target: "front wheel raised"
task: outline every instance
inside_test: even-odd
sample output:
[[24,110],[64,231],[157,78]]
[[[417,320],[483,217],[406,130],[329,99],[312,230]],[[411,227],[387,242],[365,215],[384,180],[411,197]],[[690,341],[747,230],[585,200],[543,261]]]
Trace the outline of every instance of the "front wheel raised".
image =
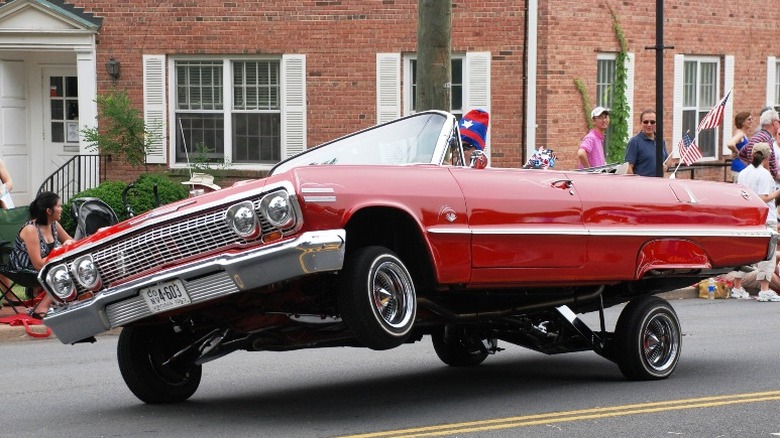
[[118,361],[121,374],[131,392],[142,401],[150,404],[173,403],[187,400],[197,389],[201,380],[202,372],[201,366],[182,359],[166,363],[176,352],[187,346],[190,341],[186,335],[174,332],[173,328],[167,324],[156,326],[130,326],[122,329],[118,342]]
[[349,256],[342,271],[338,296],[338,303],[342,317],[359,342],[365,346],[377,350],[385,350],[401,345],[409,336],[415,320],[417,304],[414,283],[410,274],[404,264],[392,251],[380,246],[372,246],[359,249]]
[[626,378],[632,380],[652,380],[663,379],[671,375],[679,360],[681,349],[681,333],[679,321],[675,311],[667,301],[655,296],[642,296],[631,301],[623,310],[616,325],[615,338],[617,348],[615,359],[621,371]]

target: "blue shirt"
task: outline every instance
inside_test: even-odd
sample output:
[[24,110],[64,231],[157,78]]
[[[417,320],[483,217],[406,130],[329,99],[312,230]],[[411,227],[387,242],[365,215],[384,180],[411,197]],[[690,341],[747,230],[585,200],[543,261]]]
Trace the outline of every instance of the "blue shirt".
[[[626,162],[633,164],[634,168],[634,173],[643,176],[656,176],[656,151],[655,140],[648,137],[641,131],[630,139],[627,145],[625,159]],[[668,156],[665,141],[664,144],[663,153],[664,161]]]
[[735,172],[739,172],[743,170],[747,165],[744,161],[739,158],[739,152],[749,141],[747,136],[743,136],[742,140],[736,144],[737,155],[732,161],[731,170]]

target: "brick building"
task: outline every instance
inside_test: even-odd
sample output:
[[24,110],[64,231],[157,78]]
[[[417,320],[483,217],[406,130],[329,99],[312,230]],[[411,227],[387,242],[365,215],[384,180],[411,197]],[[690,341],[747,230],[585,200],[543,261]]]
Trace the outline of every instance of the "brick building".
[[[188,157],[183,152],[199,147],[209,158],[227,160],[234,177],[260,176],[281,158],[342,135],[414,111],[413,93],[417,27],[417,0],[153,1],[116,1],[0,0],[0,155],[15,176],[17,203],[30,202],[42,180],[73,155],[94,153],[77,133],[96,123],[95,96],[114,87],[127,90],[133,102],[162,137],[146,160],[158,169],[185,168]],[[559,154],[557,169],[575,169],[576,148],[587,129],[583,99],[573,82],[581,78],[592,104],[607,104],[619,47],[608,5],[612,6],[628,44],[628,103],[632,110],[631,132],[637,132],[636,119],[641,109],[655,105],[655,52],[644,48],[655,44],[655,3],[628,1],[623,2],[558,0],[452,0],[453,113],[460,114],[475,106],[490,110],[489,152],[493,167],[519,167],[536,145],[549,145]],[[723,127],[698,139],[706,161],[722,161],[734,111],[757,110],[766,104],[780,105],[778,67],[772,35],[780,14],[729,2],[701,0],[668,5],[665,11],[665,43],[675,47],[664,54],[664,135],[671,150],[684,131],[699,118],[728,90],[734,88]],[[109,178],[131,180],[140,172],[113,161],[109,167]],[[112,58],[120,68],[113,78],[105,66]]]

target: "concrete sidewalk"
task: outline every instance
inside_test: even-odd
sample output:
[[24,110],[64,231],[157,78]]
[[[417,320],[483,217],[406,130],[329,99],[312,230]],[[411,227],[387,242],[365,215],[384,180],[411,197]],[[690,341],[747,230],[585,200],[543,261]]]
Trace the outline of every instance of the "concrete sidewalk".
[[[0,324],[0,342],[21,341],[33,341],[31,342],[50,340],[58,340],[54,335],[44,338],[38,338],[28,335],[23,325],[11,326],[8,324]],[[681,299],[698,298],[698,291],[693,287],[688,287],[658,295],[670,301]],[[10,306],[6,305],[0,311],[0,317],[13,316],[15,313]],[[39,333],[45,333],[45,325],[32,325],[30,330]],[[117,335],[121,329],[115,329],[106,333],[106,335]],[[22,313],[24,308],[18,308]]]

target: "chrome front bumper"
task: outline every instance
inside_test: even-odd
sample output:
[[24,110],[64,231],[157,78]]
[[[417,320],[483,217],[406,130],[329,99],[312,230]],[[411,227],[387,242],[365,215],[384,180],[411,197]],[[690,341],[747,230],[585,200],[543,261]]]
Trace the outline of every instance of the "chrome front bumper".
[[73,343],[90,337],[96,334],[140,320],[153,314],[138,293],[140,289],[175,279],[183,281],[191,299],[190,306],[224,296],[315,273],[340,270],[343,266],[346,230],[340,229],[304,233],[299,237],[291,241],[255,249],[240,253],[221,254],[158,272],[151,276],[142,278],[101,291],[92,300],[71,303],[51,309],[43,321],[64,344]]

